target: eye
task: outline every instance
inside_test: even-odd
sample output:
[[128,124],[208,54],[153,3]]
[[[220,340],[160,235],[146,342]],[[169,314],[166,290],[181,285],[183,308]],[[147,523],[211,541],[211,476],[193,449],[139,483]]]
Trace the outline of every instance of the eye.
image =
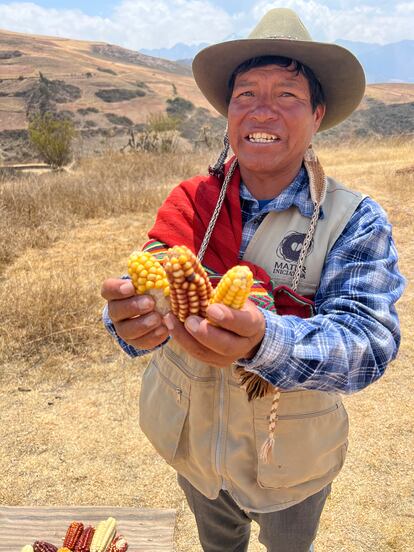
[[295,95],[294,94],[290,92],[285,91],[281,93],[281,96],[284,97],[295,97]]
[[253,97],[254,95],[254,93],[252,91],[248,90],[240,92],[237,95],[237,97]]

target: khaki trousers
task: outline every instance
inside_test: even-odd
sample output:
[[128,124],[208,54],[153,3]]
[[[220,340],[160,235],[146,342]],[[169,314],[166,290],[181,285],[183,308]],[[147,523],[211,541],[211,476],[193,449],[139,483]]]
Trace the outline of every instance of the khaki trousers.
[[248,548],[251,520],[256,521],[260,527],[259,541],[266,546],[268,552],[309,552],[313,550],[312,543],[316,536],[322,511],[331,489],[331,484],[302,502],[287,509],[269,513],[246,512],[239,508],[227,491],[221,491],[217,499],[211,500],[207,498],[198,491],[182,476],[178,475],[178,482],[185,494],[190,508],[195,516],[201,545],[204,552],[246,552]]

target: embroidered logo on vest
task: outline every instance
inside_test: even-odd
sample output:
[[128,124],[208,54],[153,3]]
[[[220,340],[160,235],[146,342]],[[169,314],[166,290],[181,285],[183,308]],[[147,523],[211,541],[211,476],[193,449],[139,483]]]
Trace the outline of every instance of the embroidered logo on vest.
[[[277,274],[279,276],[293,276],[296,265],[299,259],[300,254],[306,234],[295,231],[289,233],[285,236],[277,247],[276,254],[279,259],[283,259],[283,262],[277,261],[274,263],[273,274]],[[306,267],[304,267],[302,271],[301,278],[305,278],[306,274]],[[310,254],[313,248],[313,240],[306,255]]]

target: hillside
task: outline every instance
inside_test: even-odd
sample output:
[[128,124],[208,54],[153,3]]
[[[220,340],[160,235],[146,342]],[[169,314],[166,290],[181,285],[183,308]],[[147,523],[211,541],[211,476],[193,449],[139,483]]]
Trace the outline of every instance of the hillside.
[[[65,110],[77,113],[77,109],[98,108],[101,115],[111,112],[121,116],[128,115],[134,123],[144,123],[149,113],[164,109],[166,99],[177,94],[189,99],[199,106],[209,108],[208,104],[199,94],[192,78],[190,69],[180,64],[147,56],[113,45],[57,38],[34,36],[0,31],[0,89],[2,117],[0,123],[0,130],[26,128],[26,98],[38,81],[40,72],[50,80],[59,80],[76,87],[79,95],[59,101],[58,110]],[[97,92],[109,89],[121,89],[138,94],[127,101],[106,102],[96,96]],[[101,126],[111,126],[102,116],[91,118]],[[77,114],[80,123],[83,115]]]
[[[80,137],[77,149],[80,154],[98,153],[107,148],[119,149],[127,144],[130,130],[138,132],[144,129],[149,117],[155,113],[167,113],[180,116],[181,121],[178,130],[190,148],[198,140],[203,138],[203,128],[209,128],[212,136],[220,136],[224,128],[224,119],[217,114],[200,93],[193,80],[190,67],[176,62],[149,56],[111,44],[42,36],[35,36],[0,30],[0,155],[5,162],[30,161],[37,159],[27,140],[28,117],[39,111],[52,111],[73,120]],[[357,136],[383,136],[414,133],[414,84],[368,85],[366,96],[359,110],[341,126],[322,135],[319,140],[347,140]]]
[[359,107],[351,116],[338,126],[322,133],[318,138],[317,142],[336,141],[348,141],[357,138],[381,138],[399,135],[414,135],[414,84],[400,83],[388,84],[373,84],[367,86],[365,95]]
[[0,31],[0,147],[5,160],[16,158],[15,145],[19,144],[20,158],[26,159],[30,156],[25,139],[28,117],[34,112],[41,110],[51,110],[71,118],[81,133],[84,149],[97,151],[114,138],[117,146],[127,142],[128,127],[140,128],[146,123],[150,113],[165,112],[168,99],[184,98],[192,102],[195,114],[200,118],[200,109],[206,120],[217,115],[199,92],[192,77],[190,68],[177,63],[152,57],[110,44],[73,40]]

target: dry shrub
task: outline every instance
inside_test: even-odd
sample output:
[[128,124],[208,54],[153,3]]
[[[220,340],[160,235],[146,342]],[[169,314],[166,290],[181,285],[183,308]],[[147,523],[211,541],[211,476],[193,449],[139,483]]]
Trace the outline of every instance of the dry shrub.
[[61,119],[48,112],[43,114],[37,113],[30,122],[28,129],[30,141],[45,162],[49,163],[52,167],[61,167],[69,162],[72,156],[72,144],[76,134],[75,128],[73,122],[69,119]]
[[167,130],[163,131],[145,130],[147,131],[140,132],[135,135],[135,147],[138,152],[151,152],[159,154],[172,153],[178,152],[179,148],[179,132],[176,130]]
[[147,130],[157,132],[162,132],[176,130],[179,124],[179,119],[172,117],[166,113],[160,112],[149,113],[149,115],[147,118]]

